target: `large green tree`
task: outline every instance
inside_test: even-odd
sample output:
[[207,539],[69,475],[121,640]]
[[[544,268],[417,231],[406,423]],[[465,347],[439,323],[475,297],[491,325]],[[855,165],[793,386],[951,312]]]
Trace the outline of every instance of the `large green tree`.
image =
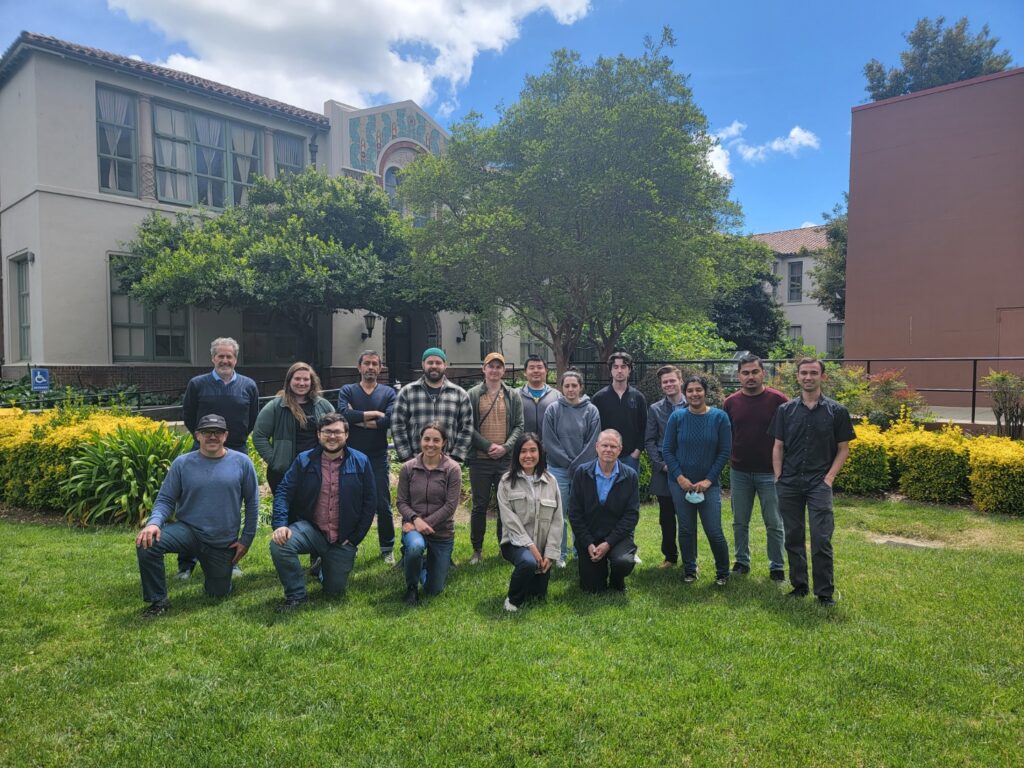
[[675,72],[665,50],[674,43],[667,28],[658,43],[648,39],[641,57],[602,58],[585,65],[576,52],[556,51],[546,72],[528,78],[517,102],[501,111],[497,123],[485,128],[477,115],[455,126],[444,157],[423,156],[406,168],[400,193],[414,210],[434,215],[415,235],[414,269],[419,289],[445,295],[447,304],[471,311],[498,307],[512,314],[521,327],[552,350],[559,370],[565,368],[579,341],[588,333],[603,355],[612,350],[626,329],[640,320],[682,320],[700,315],[723,284],[742,279],[753,268],[727,232],[737,223],[738,208],[728,200],[729,182],[712,171],[707,158],[712,142],[703,113],[694,102],[685,77]]
[[139,225],[135,239],[124,246],[130,255],[117,260],[115,267],[122,284],[130,294],[148,306],[192,306],[207,309],[261,309],[292,329],[301,341],[296,356],[318,364],[317,317],[342,309],[364,308],[384,312],[389,309],[388,265],[400,262],[407,250],[404,224],[390,207],[388,197],[371,179],[330,178],[312,169],[300,175],[289,174],[277,180],[258,179],[244,204],[215,216],[197,210],[171,217],[154,212]]
[[933,21],[928,18],[920,18],[911,32],[903,34],[910,48],[900,53],[901,67],[886,68],[879,60],[873,59],[865,65],[866,88],[872,100],[876,101],[1004,70],[1010,65],[1012,58],[1009,51],[994,52],[1000,38],[990,37],[987,23],[975,36],[970,36],[968,19],[963,17],[951,27],[944,28],[945,17],[939,16]]
[[835,205],[831,213],[825,213],[827,246],[816,254],[815,266],[810,271],[815,285],[808,295],[840,321],[845,318],[847,248],[848,230],[848,219],[847,208],[848,196],[845,192],[843,203]]

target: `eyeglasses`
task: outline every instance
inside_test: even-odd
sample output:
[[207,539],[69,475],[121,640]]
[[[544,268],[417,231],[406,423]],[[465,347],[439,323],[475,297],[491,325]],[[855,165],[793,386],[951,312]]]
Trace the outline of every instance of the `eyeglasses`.
[[200,434],[205,437],[209,437],[218,436],[225,434],[225,432],[221,430],[200,430]]
[[339,437],[343,437],[348,433],[343,430],[322,430],[320,433],[322,436],[334,438]]

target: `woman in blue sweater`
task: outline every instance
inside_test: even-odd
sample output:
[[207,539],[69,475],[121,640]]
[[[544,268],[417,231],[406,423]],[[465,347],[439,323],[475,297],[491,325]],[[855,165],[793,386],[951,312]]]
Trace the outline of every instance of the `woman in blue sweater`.
[[675,410],[667,421],[662,453],[668,468],[670,489],[679,523],[679,534],[684,570],[684,581],[690,583],[697,579],[697,553],[696,522],[698,514],[714,556],[716,567],[716,585],[726,585],[729,575],[729,552],[721,521],[720,475],[729,458],[731,447],[731,424],[726,412],[706,404],[707,384],[701,376],[689,376],[683,384],[687,407]]

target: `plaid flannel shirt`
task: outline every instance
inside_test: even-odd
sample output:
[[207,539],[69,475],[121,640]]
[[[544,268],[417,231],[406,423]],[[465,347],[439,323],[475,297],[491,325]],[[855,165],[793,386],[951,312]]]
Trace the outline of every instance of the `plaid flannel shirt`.
[[473,411],[467,391],[445,379],[437,400],[432,400],[425,390],[424,379],[420,379],[403,387],[398,393],[392,418],[391,429],[398,460],[406,461],[414,457],[419,451],[419,431],[425,424],[435,420],[440,422],[448,432],[447,452],[451,457],[464,462],[470,452],[473,429]]

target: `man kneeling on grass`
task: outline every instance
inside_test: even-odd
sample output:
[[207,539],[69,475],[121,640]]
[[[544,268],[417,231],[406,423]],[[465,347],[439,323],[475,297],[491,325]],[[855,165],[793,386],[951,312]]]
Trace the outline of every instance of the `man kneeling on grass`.
[[285,598],[277,610],[286,611],[301,607],[306,601],[305,572],[299,561],[299,554],[313,553],[323,561],[320,576],[325,593],[334,596],[343,595],[355,561],[357,547],[365,537],[376,514],[376,489],[374,476],[368,456],[347,446],[348,423],[342,414],[332,413],[321,418],[318,427],[319,447],[298,454],[277,487],[274,498],[270,552],[285,592]]
[[[225,419],[221,415],[207,414],[200,418],[194,435],[200,450],[185,454],[174,460],[162,485],[149,520],[135,540],[144,600],[151,604],[142,612],[146,618],[161,615],[169,609],[163,556],[171,552],[197,557],[202,566],[207,595],[221,597],[231,592],[232,567],[246,554],[255,536],[258,517],[258,483],[254,467],[247,454],[225,448],[228,435]],[[238,535],[243,498],[246,508],[242,536]],[[164,524],[171,516],[176,516],[176,522]]]

